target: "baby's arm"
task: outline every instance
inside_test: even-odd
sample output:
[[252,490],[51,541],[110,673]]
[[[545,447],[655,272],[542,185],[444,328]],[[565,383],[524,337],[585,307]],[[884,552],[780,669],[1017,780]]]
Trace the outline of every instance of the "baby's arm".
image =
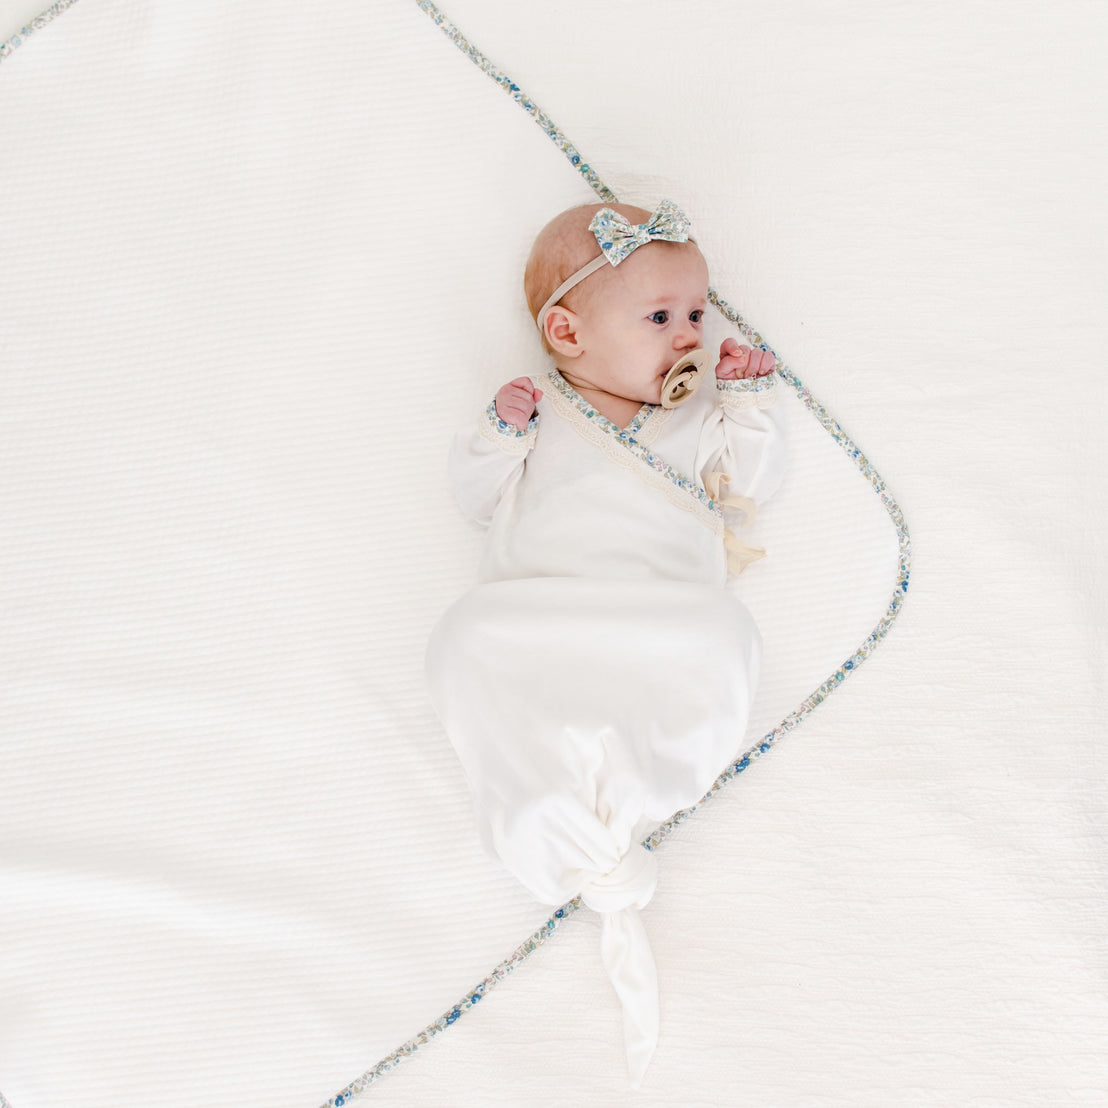
[[[454,500],[467,517],[486,527],[490,524],[496,507],[509,488],[521,478],[527,454],[534,446],[537,439],[539,416],[533,401],[530,412],[522,412],[519,404],[504,409],[504,416],[512,416],[512,421],[502,418],[500,400],[506,389],[515,389],[517,398],[525,378],[519,378],[502,388],[479,416],[475,426],[457,431],[448,454],[448,471]],[[538,399],[542,392],[536,389]]]
[[721,345],[721,357],[716,369],[716,386],[720,410],[704,427],[697,453],[697,471],[703,481],[713,471],[725,471],[731,479],[723,486],[722,495],[748,497],[757,504],[769,499],[778,490],[785,472],[787,456],[787,440],[784,414],[777,402],[778,377],[773,372],[774,358],[766,352],[739,345],[732,337]]

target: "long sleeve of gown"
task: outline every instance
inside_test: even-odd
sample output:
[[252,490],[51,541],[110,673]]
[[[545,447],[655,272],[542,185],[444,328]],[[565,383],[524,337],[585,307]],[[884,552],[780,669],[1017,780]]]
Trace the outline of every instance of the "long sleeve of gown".
[[494,398],[471,427],[460,429],[454,437],[448,455],[448,474],[452,495],[464,515],[485,527],[489,526],[494,512],[502,497],[522,475],[527,453],[534,447],[538,432],[539,416],[537,410],[523,431],[500,419],[496,411]]
[[771,498],[781,485],[787,462],[787,438],[785,420],[778,402],[778,374],[772,373],[765,376],[734,381],[716,379],[718,405],[703,426],[697,450],[696,470],[710,496],[722,505],[727,525],[725,532],[729,571],[740,574],[748,563],[765,556],[765,551],[742,542],[736,534],[740,512],[744,526],[754,522],[756,506]]

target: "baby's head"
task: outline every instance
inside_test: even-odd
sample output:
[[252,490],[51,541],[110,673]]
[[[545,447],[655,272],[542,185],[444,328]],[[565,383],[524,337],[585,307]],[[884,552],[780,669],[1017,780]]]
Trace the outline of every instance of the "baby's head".
[[[702,345],[703,317],[707,307],[708,268],[696,243],[654,239],[636,247],[614,267],[606,260],[546,309],[542,327],[542,344],[571,385],[582,386],[645,403],[660,403],[662,380],[673,364],[689,351]],[[538,325],[538,313],[562,283],[588,263],[604,255],[589,224],[600,209],[609,207],[635,225],[648,223],[653,213],[633,205],[590,203],[560,213],[544,227],[535,240],[525,270],[524,284],[529,310]]]

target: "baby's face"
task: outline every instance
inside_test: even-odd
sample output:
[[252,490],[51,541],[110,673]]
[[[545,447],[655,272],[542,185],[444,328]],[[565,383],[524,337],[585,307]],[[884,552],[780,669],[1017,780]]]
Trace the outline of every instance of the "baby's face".
[[645,403],[659,404],[662,382],[672,365],[690,350],[702,345],[703,319],[707,307],[708,267],[695,244],[648,243],[635,250],[609,275],[611,279],[578,315],[578,337],[582,353],[568,364],[567,370],[582,382],[609,393]]

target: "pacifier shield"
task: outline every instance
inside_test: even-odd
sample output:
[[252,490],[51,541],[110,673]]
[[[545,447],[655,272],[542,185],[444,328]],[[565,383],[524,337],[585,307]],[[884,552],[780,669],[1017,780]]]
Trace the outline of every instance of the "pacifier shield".
[[710,356],[707,348],[696,348],[688,353],[673,365],[664,378],[661,390],[661,407],[666,408],[674,408],[688,400],[699,386],[707,372]]

